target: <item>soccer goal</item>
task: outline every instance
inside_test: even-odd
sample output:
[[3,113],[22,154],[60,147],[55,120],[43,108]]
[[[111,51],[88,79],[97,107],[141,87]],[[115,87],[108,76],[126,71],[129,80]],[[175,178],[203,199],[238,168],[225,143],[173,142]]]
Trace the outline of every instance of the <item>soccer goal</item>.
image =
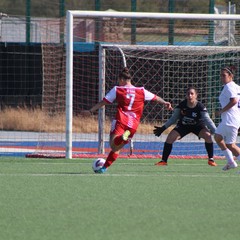
[[[124,66],[128,67],[133,77],[132,83],[136,86],[144,86],[145,88],[171,102],[174,107],[185,98],[186,90],[189,85],[195,85],[199,92],[199,98],[205,105],[217,125],[220,119],[215,117],[215,110],[219,107],[218,96],[221,89],[220,70],[224,65],[234,65],[240,68],[240,32],[239,25],[240,15],[194,14],[144,13],[97,11],[67,11],[66,24],[66,107],[66,127],[65,136],[62,140],[55,143],[64,144],[63,157],[69,158],[78,157],[88,157],[105,156],[109,151],[108,138],[110,127],[110,123],[115,114],[116,105],[107,106],[88,118],[82,118],[79,111],[89,109],[100,100],[116,84],[119,73]],[[130,145],[125,146],[121,154],[125,157],[130,155],[137,158],[158,157],[161,153],[167,134],[171,129],[166,130],[159,139],[153,135],[153,129],[155,125],[161,126],[171,116],[171,112],[166,111],[161,105],[151,103],[146,103],[140,126]],[[204,142],[193,135],[190,135],[175,143],[173,147],[172,156],[187,158],[198,157],[202,158],[206,157]],[[215,155],[220,156],[220,151],[215,144]],[[51,59],[51,52],[44,57]],[[239,71],[235,79],[238,83]]]

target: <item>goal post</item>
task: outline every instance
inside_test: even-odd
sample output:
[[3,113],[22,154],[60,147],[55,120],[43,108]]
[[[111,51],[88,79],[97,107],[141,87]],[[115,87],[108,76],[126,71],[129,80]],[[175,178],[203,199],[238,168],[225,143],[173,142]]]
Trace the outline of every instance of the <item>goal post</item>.
[[[220,68],[226,64],[234,64],[240,67],[239,60],[240,51],[239,42],[239,25],[240,15],[206,14],[164,13],[120,12],[100,11],[67,11],[66,26],[67,30],[66,45],[66,115],[67,126],[66,131],[66,158],[72,158],[72,132],[73,98],[72,94],[73,88],[74,28],[76,31],[75,22],[80,19],[86,24],[93,24],[95,28],[84,33],[86,37],[80,40],[87,44],[93,44],[94,48],[98,48],[98,69],[99,87],[98,100],[102,99],[105,93],[113,86],[119,71],[123,66],[122,55],[125,59],[125,65],[130,68],[134,80],[140,79],[136,84],[144,85],[151,91],[172,102],[175,107],[179,101],[184,99],[186,87],[190,84],[196,85],[199,89],[201,98],[208,108],[216,123],[220,120],[214,117],[214,110],[218,107],[217,96],[220,89],[219,74]],[[156,155],[161,154],[159,140],[153,136],[152,131],[154,124],[162,124],[170,117],[170,113],[159,107],[146,104],[145,115],[142,120],[145,130],[140,129],[134,140],[140,148],[135,151],[140,152],[143,144],[142,153],[151,152]],[[229,43],[216,43],[209,41],[216,21],[234,21],[236,26],[235,33],[235,46],[229,46]],[[180,147],[176,146],[176,152],[183,156],[201,156],[206,155],[202,142],[191,136],[185,140],[179,142]],[[106,146],[105,138],[106,132],[106,120],[113,116],[114,106],[99,111],[98,120],[98,147],[95,154],[104,154]],[[168,20],[180,21],[175,30],[175,34],[182,37],[176,45],[168,46],[166,39],[160,40],[162,35],[167,36]],[[135,44],[131,44],[130,40],[122,39],[121,32],[129,33],[131,19],[136,19],[136,32],[140,33],[139,41]],[[160,36],[159,40],[149,41],[147,35],[155,35],[157,31]],[[104,21],[117,22],[116,26],[111,27],[104,25]],[[190,152],[190,146],[193,141],[197,144]],[[92,74],[97,69],[89,69],[88,73]],[[89,104],[80,106],[84,109],[89,108]],[[199,43],[198,38],[205,39],[204,43]],[[160,141],[164,142],[165,133]],[[83,31],[88,31],[85,25]],[[94,33],[100,30],[100,35]],[[198,153],[198,148],[204,149]],[[182,38],[194,39],[190,41]],[[86,153],[92,156],[93,152]],[[156,149],[152,149],[153,144]]]
[[71,12],[67,10],[67,13],[66,18],[67,16],[66,31],[67,34],[66,39],[66,158],[72,159],[72,139],[73,109],[73,16]]
[[[99,48],[99,101],[104,98],[105,92],[105,58],[105,51],[100,45]],[[99,108],[98,119],[98,153],[104,154],[105,152],[104,146],[105,138],[104,134],[105,124],[105,108],[101,108],[100,110]]]

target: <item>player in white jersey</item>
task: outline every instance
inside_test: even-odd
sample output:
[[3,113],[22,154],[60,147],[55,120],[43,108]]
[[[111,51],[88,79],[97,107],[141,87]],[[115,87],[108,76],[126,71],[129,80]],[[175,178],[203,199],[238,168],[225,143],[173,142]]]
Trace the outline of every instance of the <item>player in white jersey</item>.
[[217,128],[215,132],[215,136],[214,137],[216,142],[222,151],[225,156],[227,160],[227,164],[223,168],[224,171],[228,170],[232,168],[236,168],[238,166],[233,157],[240,161],[240,148],[236,144],[237,137],[238,133],[238,130],[240,126],[240,87],[234,81],[234,75],[235,67],[231,66],[221,69],[221,80],[223,84],[223,88],[220,94],[219,99],[221,107],[221,110],[216,112],[216,116],[221,116],[221,121]]

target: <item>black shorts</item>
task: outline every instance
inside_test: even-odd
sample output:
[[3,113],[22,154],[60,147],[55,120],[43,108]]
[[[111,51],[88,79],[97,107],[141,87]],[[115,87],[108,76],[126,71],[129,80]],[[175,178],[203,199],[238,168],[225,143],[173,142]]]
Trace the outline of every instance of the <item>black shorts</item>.
[[182,138],[190,133],[192,133],[196,135],[197,136],[199,136],[200,131],[206,127],[199,125],[201,126],[190,126],[178,125],[173,129],[176,131],[180,134],[181,138]]

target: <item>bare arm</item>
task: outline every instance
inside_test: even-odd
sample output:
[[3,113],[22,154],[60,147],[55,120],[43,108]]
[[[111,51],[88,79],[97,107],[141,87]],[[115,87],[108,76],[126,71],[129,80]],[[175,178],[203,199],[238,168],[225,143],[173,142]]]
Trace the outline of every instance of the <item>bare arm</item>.
[[101,100],[101,101],[94,105],[91,109],[87,110],[84,110],[80,113],[86,116],[88,116],[92,114],[92,113],[106,105],[108,105],[108,102],[107,102],[103,100]]
[[215,113],[217,117],[218,116],[219,116],[224,112],[228,110],[234,106],[236,103],[237,105],[238,99],[239,98],[230,98],[230,100],[228,104],[223,108]]
[[106,101],[103,100],[99,102],[95,105],[89,110],[91,113],[95,111],[108,104]]
[[173,110],[173,109],[170,102],[166,102],[165,100],[158,96],[157,96],[155,101],[156,101],[161,104],[165,104],[163,105],[169,110]]

